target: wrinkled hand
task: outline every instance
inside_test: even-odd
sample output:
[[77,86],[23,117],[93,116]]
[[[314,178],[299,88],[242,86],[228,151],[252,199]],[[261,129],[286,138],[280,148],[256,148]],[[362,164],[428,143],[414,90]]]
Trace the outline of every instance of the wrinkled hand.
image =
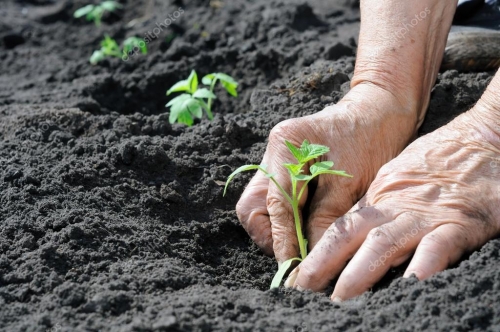
[[[331,150],[323,159],[335,161],[334,169],[343,170],[355,177],[343,178],[330,175],[323,175],[319,177],[314,195],[310,199],[309,213],[305,227],[310,249],[314,247],[331,223],[348,211],[366,191],[381,166],[401,152],[415,134],[417,118],[411,112],[405,111],[392,94],[374,86],[357,85],[337,105],[329,107],[316,114],[297,119],[288,120],[279,124],[271,131],[267,148],[262,163],[267,165],[269,173],[276,173],[275,179],[289,193],[291,186],[289,174],[282,164],[295,161],[284,143],[287,140],[299,147],[305,138],[312,143],[329,146]],[[251,181],[237,204],[236,211],[243,226],[254,241],[270,256],[274,253],[279,263],[293,257],[298,257],[299,252],[293,217],[292,208],[275,185],[259,171]],[[299,207],[303,210],[307,195],[306,191]]]
[[500,163],[496,163],[500,158],[500,139],[486,129],[470,112],[459,117],[446,126],[415,141],[396,158],[382,167],[367,193],[351,211],[331,225],[309,256],[291,273],[286,283],[299,289],[322,290],[335,278],[340,275],[332,296],[334,300],[347,299],[365,292],[383,277],[390,268],[399,265],[414,255],[403,276],[415,274],[418,279],[424,279],[456,262],[464,252],[476,249],[500,233]]

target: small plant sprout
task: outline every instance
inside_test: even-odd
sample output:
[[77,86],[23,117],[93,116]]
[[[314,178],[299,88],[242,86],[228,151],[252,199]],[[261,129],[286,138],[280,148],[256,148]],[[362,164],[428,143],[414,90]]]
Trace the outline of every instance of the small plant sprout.
[[103,1],[98,5],[94,5],[90,4],[78,9],[74,13],[74,17],[77,18],[85,17],[87,21],[94,21],[96,26],[101,26],[101,20],[103,15],[106,11],[113,12],[123,7],[121,4],[115,1]]
[[170,107],[170,114],[169,119],[170,123],[178,122],[190,126],[194,123],[194,118],[202,118],[202,109],[206,112],[209,120],[213,120],[212,103],[216,96],[213,92],[217,82],[220,81],[222,85],[230,95],[237,97],[237,89],[238,83],[229,75],[221,73],[214,73],[206,75],[202,79],[203,84],[209,86],[209,89],[205,88],[198,88],[198,76],[193,69],[188,78],[178,82],[171,87],[167,92],[167,96],[175,92],[184,92],[184,93],[172,99],[165,107]]
[[[353,177],[344,171],[330,169],[334,166],[333,161],[317,161],[309,167],[309,174],[304,174],[303,167],[327,153],[330,149],[326,146],[314,144],[310,144],[306,139],[299,148],[287,141],[284,142],[297,161],[297,164],[289,163],[284,163],[283,166],[288,170],[291,180],[291,193],[287,193],[279,183],[274,178],[275,174],[272,174],[267,171],[265,165],[245,165],[240,167],[230,174],[227,180],[224,190],[224,196],[231,180],[238,174],[245,171],[254,170],[258,170],[264,173],[277,187],[281,192],[286,200],[290,203],[292,207],[296,232],[299,245],[300,257],[295,257],[288,260],[283,263],[278,270],[273,279],[270,288],[276,288],[280,286],[282,280],[294,261],[300,262],[306,258],[307,254],[307,240],[304,236],[302,229],[299,211],[299,203],[306,187],[311,180],[322,174],[328,174],[346,177]],[[299,182],[303,185],[299,190],[298,186]]]
[[130,37],[126,39],[123,43],[123,48],[121,48],[115,40],[107,35],[101,42],[101,50],[95,50],[90,58],[90,63],[94,65],[101,61],[107,57],[116,57],[124,59],[124,58],[128,59],[128,55],[136,46],[143,54],[147,54],[147,47],[145,42],[141,39],[137,37]]

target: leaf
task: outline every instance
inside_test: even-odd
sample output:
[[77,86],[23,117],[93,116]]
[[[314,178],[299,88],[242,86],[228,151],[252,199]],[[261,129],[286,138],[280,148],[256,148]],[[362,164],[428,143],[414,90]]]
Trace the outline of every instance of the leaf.
[[194,98],[207,98],[216,99],[216,97],[214,93],[209,90],[205,88],[204,88],[196,90],[196,91],[193,95]]
[[288,148],[291,152],[294,157],[296,158],[299,163],[302,163],[303,157],[302,151],[298,148],[288,141],[285,140],[285,143]]
[[311,174],[314,175],[318,172],[322,170],[329,170],[334,165],[333,161],[325,161],[321,162],[317,162],[310,167],[310,169],[309,169]]
[[177,103],[180,103],[189,98],[191,98],[191,95],[185,93],[178,96],[177,96],[171,100],[166,104],[166,107],[169,107]]
[[188,126],[192,126],[193,122],[194,122],[192,118],[189,113],[190,112],[183,112],[185,113],[180,113],[177,119],[178,123],[186,124]]
[[197,89],[198,85],[198,78],[196,73],[195,70],[192,70],[187,80],[189,83],[189,91],[190,93],[194,93]]
[[200,103],[190,95],[186,94],[188,96],[180,100],[175,102],[170,109],[171,112],[179,113],[184,112],[188,112],[192,114],[198,118],[201,118],[202,112]]
[[348,174],[344,171],[338,170],[332,170],[331,167],[333,167],[334,163],[333,161],[325,161],[321,162],[318,162],[314,164],[310,167],[310,172],[313,178],[314,177],[315,177],[322,174],[328,174],[341,176],[348,177],[352,177],[354,176]]
[[101,22],[101,18],[105,10],[100,6],[95,6],[93,10],[87,14],[86,19],[90,21],[90,20],[94,20],[96,26],[100,26]]
[[213,79],[215,76],[215,74],[207,74],[209,75],[205,75],[202,79],[202,83],[205,85],[209,85],[211,84]]
[[167,92],[167,96],[174,92],[178,92],[185,91],[189,92],[190,90],[189,84],[188,80],[182,80],[173,85]]
[[306,140],[304,140],[300,149],[301,152],[304,160],[300,160],[300,162],[305,163],[311,160],[319,157],[325,154],[330,151],[329,147],[321,145],[315,144],[311,144]]
[[321,170],[314,174],[314,176],[317,176],[323,174],[328,174],[340,176],[348,177],[352,178],[353,176],[349,174],[348,175],[345,171],[337,170]]
[[106,35],[104,39],[101,41],[101,45],[104,49],[105,47],[105,52],[106,54],[106,51],[112,52],[111,51],[119,50],[119,47],[116,41],[108,35]]
[[234,85],[237,86],[238,84],[232,77],[226,74],[222,73],[214,73],[214,76],[218,79],[223,82],[226,82]]
[[308,181],[314,178],[314,176],[310,175],[299,174],[297,175],[292,175],[292,177],[299,181]]
[[202,116],[203,114],[201,105],[197,102],[195,103],[190,103],[187,107],[190,113],[196,117],[197,118],[202,118]]
[[83,7],[82,7],[75,11],[73,16],[76,18],[80,18],[88,14],[93,11],[93,10],[95,6],[91,4],[90,4]]
[[119,8],[120,8],[124,7],[119,3],[115,1],[104,1],[99,5],[104,9],[110,11],[114,11]]
[[[193,116],[198,118],[202,118],[202,108],[200,103],[194,98],[188,94],[184,94],[176,98],[178,99],[171,103],[171,117],[169,117],[169,120],[174,119],[178,119],[178,122],[188,124],[188,126],[192,125],[193,121]],[[182,96],[182,98],[178,98]]]
[[95,50],[90,58],[90,62],[93,66],[94,65],[101,61],[106,57],[104,53],[100,50]]
[[295,257],[297,258],[293,258],[289,259],[282,263],[280,267],[276,273],[273,279],[271,284],[270,289],[276,288],[280,288],[279,287],[286,274],[292,265],[293,261],[297,261],[301,262],[303,260],[300,258]]
[[225,196],[227,188],[230,182],[234,177],[236,175],[242,172],[247,171],[258,169],[264,169],[259,165],[243,165],[230,174],[226,182],[224,189],[223,196]]
[[229,94],[235,97],[237,97],[238,94],[236,88],[237,88],[237,84],[230,83],[223,81],[221,81],[222,84],[226,90]]
[[176,122],[179,116],[179,113],[170,112],[169,117],[169,123],[172,124]]
[[128,37],[123,43],[123,53],[124,51],[127,55],[128,54],[136,47],[140,49],[142,54],[147,54],[147,47],[145,42],[141,38],[135,37]]
[[296,164],[287,163],[283,164],[283,166],[288,169],[291,175],[297,175],[301,173],[302,171],[302,166],[303,168],[304,164]]

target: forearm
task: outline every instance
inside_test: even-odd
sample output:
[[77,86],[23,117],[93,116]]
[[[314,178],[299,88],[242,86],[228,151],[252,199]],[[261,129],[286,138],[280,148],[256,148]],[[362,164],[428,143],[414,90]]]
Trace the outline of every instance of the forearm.
[[361,0],[361,26],[355,72],[351,83],[351,87],[361,84],[369,84],[376,85],[394,94],[404,108],[414,120],[417,129],[422,122],[429,102],[431,88],[435,81],[443,54],[448,34],[457,4],[457,0]]

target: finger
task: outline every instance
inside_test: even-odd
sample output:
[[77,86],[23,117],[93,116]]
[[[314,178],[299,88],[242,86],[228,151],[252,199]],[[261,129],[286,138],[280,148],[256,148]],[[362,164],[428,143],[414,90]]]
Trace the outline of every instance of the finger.
[[271,227],[269,216],[267,209],[266,202],[267,193],[269,185],[269,179],[260,172],[257,172],[244,191],[236,206],[236,212],[239,220],[243,227],[252,239],[266,255],[273,256],[273,245]]
[[342,187],[345,182],[345,178],[337,177],[330,175],[319,177],[318,186],[311,201],[309,209],[309,216],[306,224],[307,230],[307,236],[309,244],[309,249],[312,250],[320,240],[326,231],[335,220],[342,216],[353,207],[354,199],[350,193]]
[[396,218],[393,222],[388,223],[371,230],[363,244],[341,274],[338,280],[331,298],[337,300],[343,300],[348,299],[363,293],[375,285],[387,272],[392,267],[399,265],[410,257],[416,248],[421,239],[431,230],[429,225],[416,219],[414,215],[410,213],[404,213]]
[[[298,273],[294,285],[298,289],[307,289],[315,291],[320,291],[327,287],[331,280],[338,276],[350,258],[352,258],[365,239],[370,230],[391,220],[392,218],[383,206],[371,206],[369,207],[363,207],[348,213],[342,217],[337,219],[328,229],[315,247],[308,256],[298,267]],[[356,204],[356,209],[360,206]]]
[[[273,241],[273,248],[275,256],[279,264],[293,257],[300,257],[299,243],[297,237],[296,227],[294,219],[294,214],[291,202],[287,198],[292,198],[292,185],[289,173],[283,165],[283,163],[295,160],[293,156],[286,146],[284,138],[287,133],[286,131],[289,126],[283,123],[273,129],[270,134],[268,148],[266,153],[269,157],[268,172],[275,175],[269,183],[267,199],[267,208],[270,218]],[[299,213],[300,223],[302,219],[301,211],[307,196],[307,187],[299,204]],[[298,193],[301,188],[300,182],[296,189]],[[297,146],[297,142],[290,142]],[[277,184],[281,185],[281,189]]]
[[445,224],[437,228],[425,236],[423,238],[417,248],[415,254],[406,270],[403,277],[408,278],[414,273],[419,280],[425,279],[436,273],[444,270],[449,266],[458,261],[463,254],[470,245],[470,234],[458,224]]

